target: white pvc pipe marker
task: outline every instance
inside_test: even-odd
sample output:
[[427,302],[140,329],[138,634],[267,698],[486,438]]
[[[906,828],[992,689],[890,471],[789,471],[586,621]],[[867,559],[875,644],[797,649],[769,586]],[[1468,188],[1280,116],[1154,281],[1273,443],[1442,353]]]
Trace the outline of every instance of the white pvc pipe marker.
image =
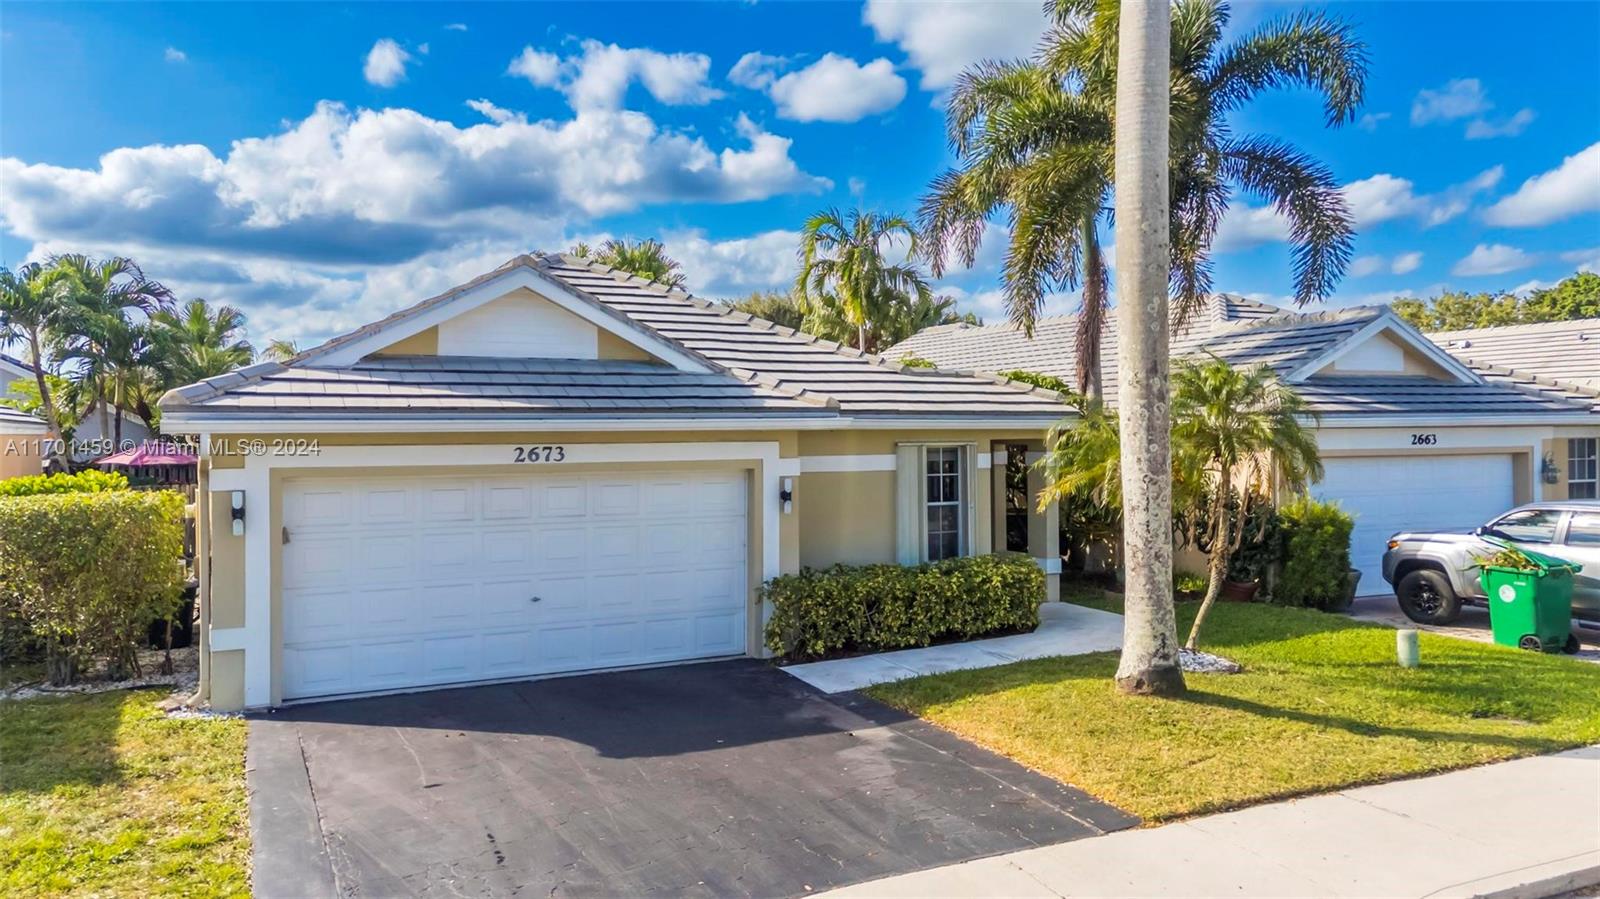
[[1419,664],[1419,638],[1418,631],[1414,629],[1399,629],[1396,633],[1396,645],[1398,664],[1404,668],[1416,668]]

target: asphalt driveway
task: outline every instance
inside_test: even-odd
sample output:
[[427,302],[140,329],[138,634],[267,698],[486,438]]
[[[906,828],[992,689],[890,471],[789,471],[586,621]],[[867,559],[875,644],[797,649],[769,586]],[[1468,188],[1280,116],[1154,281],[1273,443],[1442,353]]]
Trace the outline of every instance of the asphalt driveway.
[[1094,835],[1133,825],[1136,820],[1077,791],[856,694],[824,695],[764,663],[744,660],[298,706],[251,721],[249,756],[255,890],[260,896],[355,895],[790,896],[964,860]]

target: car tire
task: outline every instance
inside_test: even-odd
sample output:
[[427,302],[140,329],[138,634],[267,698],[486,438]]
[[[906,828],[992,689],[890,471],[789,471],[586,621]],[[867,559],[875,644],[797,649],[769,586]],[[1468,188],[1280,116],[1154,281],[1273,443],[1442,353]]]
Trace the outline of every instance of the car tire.
[[1424,624],[1442,625],[1452,623],[1460,614],[1461,602],[1446,577],[1440,572],[1430,569],[1415,569],[1400,579],[1395,591],[1401,610],[1413,621]]

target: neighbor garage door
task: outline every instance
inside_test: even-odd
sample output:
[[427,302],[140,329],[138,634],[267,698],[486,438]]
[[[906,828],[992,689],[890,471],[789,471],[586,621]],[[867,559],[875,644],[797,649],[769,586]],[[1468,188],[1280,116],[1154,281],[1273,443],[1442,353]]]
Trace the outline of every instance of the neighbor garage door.
[[1325,479],[1311,490],[1319,498],[1335,500],[1356,519],[1351,542],[1351,565],[1362,572],[1358,593],[1362,595],[1385,593],[1391,589],[1382,579],[1381,562],[1390,535],[1405,530],[1470,530],[1513,506],[1512,456],[1500,454],[1463,456],[1354,457],[1325,459]]
[[745,650],[746,569],[746,491],[744,473],[679,472],[620,475],[307,479],[287,481],[283,499],[284,539],[282,573],[283,692],[286,699],[414,687],[742,654]]

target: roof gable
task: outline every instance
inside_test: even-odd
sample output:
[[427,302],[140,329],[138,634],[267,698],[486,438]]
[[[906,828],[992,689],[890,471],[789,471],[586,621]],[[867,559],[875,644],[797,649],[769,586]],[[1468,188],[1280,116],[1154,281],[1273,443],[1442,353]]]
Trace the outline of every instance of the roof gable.
[[1468,367],[1429,341],[1418,331],[1384,306],[1363,327],[1335,342],[1324,351],[1285,373],[1283,378],[1290,383],[1301,383],[1311,376],[1321,373],[1337,374],[1340,361],[1363,355],[1383,355],[1382,346],[1393,346],[1402,354],[1410,352],[1432,363],[1450,380],[1465,384],[1480,384],[1483,379]]
[[[707,373],[717,370],[717,365],[540,270],[530,257],[523,256],[482,277],[301,354],[293,362],[329,367],[348,367],[430,329],[439,328],[439,355],[465,355],[513,358],[596,358],[597,333],[601,330],[686,373]],[[477,339],[508,325],[543,327],[554,333],[514,336],[485,342],[489,352],[464,352]],[[550,356],[563,344],[570,346],[576,341],[578,355]],[[520,345],[525,354],[511,356]]]

